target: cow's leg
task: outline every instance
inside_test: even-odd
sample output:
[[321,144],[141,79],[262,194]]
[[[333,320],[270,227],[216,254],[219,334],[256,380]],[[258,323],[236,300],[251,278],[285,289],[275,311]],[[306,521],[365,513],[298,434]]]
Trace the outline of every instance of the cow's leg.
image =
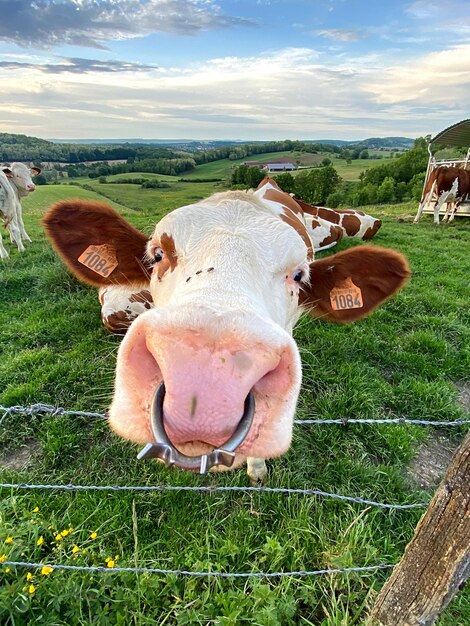
[[9,229],[11,241],[17,246],[19,252],[24,252],[25,249],[21,239],[21,235],[20,230],[17,223],[16,218],[11,220],[7,226],[8,231]]
[[0,259],[4,259],[8,257],[9,256],[7,251],[4,247],[1,234],[0,232]]
[[434,222],[435,224],[439,224],[439,216],[440,210],[442,206],[447,200],[450,195],[450,192],[443,192],[439,198],[436,202],[434,208]]
[[255,484],[259,482],[264,482],[267,475],[267,469],[266,464],[264,459],[259,459],[251,457],[247,457],[247,473],[250,479],[251,483]]
[[430,201],[434,192],[435,186],[435,182],[434,182],[429,192],[422,198],[418,208],[418,210],[414,220],[414,223],[418,223],[422,214],[424,208]]
[[32,241],[29,236],[26,232],[22,216],[22,207],[20,202],[18,202],[17,207],[17,219],[20,232],[22,238],[31,243]]

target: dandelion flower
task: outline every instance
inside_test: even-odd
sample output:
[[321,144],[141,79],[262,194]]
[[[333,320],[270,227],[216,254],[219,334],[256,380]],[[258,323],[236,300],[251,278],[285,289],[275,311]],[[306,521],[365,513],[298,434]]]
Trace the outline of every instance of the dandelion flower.
[[5,570],[5,573],[10,573],[11,571],[11,570],[8,566]]
[[34,585],[35,584],[31,584],[28,589],[28,590],[30,594],[34,594],[34,593],[36,589]]
[[80,548],[76,545],[74,545],[72,549],[72,553],[75,554],[80,551]]
[[56,542],[57,541],[61,541],[63,538],[63,537],[62,533],[58,533],[55,537]]
[[41,574],[45,576],[48,576],[53,570],[53,568],[49,566],[43,566],[41,570]]
[[39,508],[37,505],[33,510],[32,512],[35,513],[39,512]]
[[96,532],[92,532],[90,535],[91,540],[92,539],[96,539],[97,538],[97,534]]
[[9,544],[13,543],[14,540],[13,537],[9,536],[5,539],[5,543]]
[[5,562],[7,560],[7,556],[6,554],[2,554],[1,556],[0,554],[0,563]]
[[114,568],[115,566],[115,561],[112,559],[106,559],[107,567],[110,568]]
[[37,545],[40,546],[43,544],[44,540],[43,536],[40,536],[37,541]]
[[26,576],[26,580],[28,580],[28,581],[32,579],[33,577],[32,573],[30,572],[28,572]]

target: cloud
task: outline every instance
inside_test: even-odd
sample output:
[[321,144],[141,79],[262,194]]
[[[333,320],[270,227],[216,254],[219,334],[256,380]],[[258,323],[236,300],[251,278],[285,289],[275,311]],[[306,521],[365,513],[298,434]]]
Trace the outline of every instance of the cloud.
[[[1,67],[2,99],[0,106],[0,124],[5,132],[16,132],[45,137],[152,137],[165,138],[188,137],[199,139],[219,138],[266,139],[335,137],[352,139],[380,135],[407,135],[412,137],[436,132],[465,116],[466,98],[469,88],[468,69],[465,64],[470,48],[454,46],[443,52],[404,58],[398,63],[396,57],[377,54],[355,56],[324,54],[309,48],[289,48],[247,56],[215,58],[204,62],[166,68],[103,72],[99,69],[82,72],[37,72],[24,58],[11,61],[25,64],[14,72]],[[65,66],[73,60],[67,59],[58,63]]]
[[355,30],[337,29],[324,29],[314,31],[314,35],[315,34],[319,36],[337,41],[346,42],[358,41],[361,37],[359,33]]
[[36,0],[32,3],[28,0],[0,0],[0,41],[10,42],[25,47],[32,47],[45,49],[64,44],[104,49],[106,41],[127,39],[159,32],[183,35],[193,35],[201,31],[234,26],[252,24],[251,20],[224,15],[215,0]]
[[77,74],[94,73],[100,73],[104,72],[108,73],[146,71],[158,68],[157,66],[112,60],[105,61],[75,57],[62,58],[62,63],[34,63],[14,61],[0,61],[0,69],[13,70],[21,70],[28,69],[50,74],[73,73]]

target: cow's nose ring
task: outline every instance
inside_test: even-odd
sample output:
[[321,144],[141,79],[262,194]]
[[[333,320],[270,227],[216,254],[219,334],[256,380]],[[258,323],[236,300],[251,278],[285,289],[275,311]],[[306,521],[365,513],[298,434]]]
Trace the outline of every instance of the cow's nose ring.
[[203,475],[212,467],[219,465],[231,467],[234,461],[236,450],[248,435],[254,418],[255,406],[254,394],[250,391],[245,400],[243,414],[237,427],[233,434],[226,443],[210,452],[202,455],[194,456],[188,456],[177,450],[170,440],[165,430],[163,422],[163,404],[165,393],[165,386],[163,381],[157,389],[152,402],[151,413],[151,426],[156,443],[149,443],[136,455],[139,460],[154,458],[162,460],[168,467],[174,465],[180,468],[198,471]]

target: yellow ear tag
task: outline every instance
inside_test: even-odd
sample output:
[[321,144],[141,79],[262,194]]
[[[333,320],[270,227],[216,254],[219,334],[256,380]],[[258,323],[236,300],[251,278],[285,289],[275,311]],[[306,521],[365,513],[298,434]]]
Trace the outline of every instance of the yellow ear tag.
[[330,302],[333,310],[337,311],[361,308],[363,307],[363,302],[361,289],[355,285],[350,276],[330,291]]
[[114,271],[118,264],[114,247],[107,244],[101,245],[92,245],[88,246],[78,259],[79,262],[94,272],[106,278]]

